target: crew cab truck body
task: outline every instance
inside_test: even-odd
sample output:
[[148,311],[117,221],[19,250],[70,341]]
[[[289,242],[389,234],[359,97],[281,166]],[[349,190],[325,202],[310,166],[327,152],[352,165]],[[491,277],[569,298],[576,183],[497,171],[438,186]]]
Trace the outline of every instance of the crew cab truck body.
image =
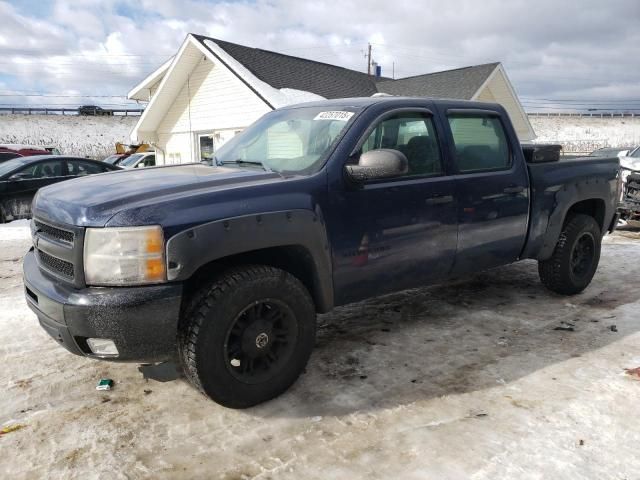
[[314,342],[316,312],[327,312],[336,306],[403,289],[438,282],[527,258],[538,260],[541,279],[553,292],[575,294],[587,287],[597,268],[602,235],[614,228],[619,166],[617,159],[581,159],[528,164],[505,110],[496,104],[397,97],[334,100],[289,107],[271,112],[221,148],[216,155],[217,167],[193,164],[100,175],[42,189],[34,201],[33,248],[24,259],[25,298],[45,330],[74,354],[114,361],[161,362],[178,357],[189,380],[212,399],[228,407],[248,407],[277,396],[292,384],[306,365]]

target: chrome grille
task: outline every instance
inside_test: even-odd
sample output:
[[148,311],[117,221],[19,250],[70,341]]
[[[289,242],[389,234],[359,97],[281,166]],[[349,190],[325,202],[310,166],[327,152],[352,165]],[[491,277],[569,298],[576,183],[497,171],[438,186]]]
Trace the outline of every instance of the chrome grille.
[[33,220],[35,225],[37,233],[44,237],[57,241],[66,243],[72,245],[74,241],[74,233],[69,231],[58,228],[41,222],[37,220]]
[[50,270],[66,277],[72,281],[74,277],[74,268],[72,263],[68,262],[52,256],[40,250],[36,250],[39,259],[41,263],[45,267]]

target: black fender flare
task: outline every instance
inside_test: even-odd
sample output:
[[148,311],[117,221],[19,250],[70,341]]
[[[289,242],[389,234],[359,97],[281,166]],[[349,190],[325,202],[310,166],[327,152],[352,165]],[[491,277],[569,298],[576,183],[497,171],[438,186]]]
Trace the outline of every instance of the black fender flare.
[[610,188],[608,182],[597,179],[588,179],[586,180],[572,183],[560,189],[555,193],[554,207],[549,216],[546,230],[543,237],[543,243],[537,257],[538,260],[545,260],[551,257],[559,238],[568,213],[577,203],[584,201],[593,200],[602,201],[604,205],[604,214],[601,228],[604,236],[615,213],[615,208],[611,207],[612,202]]
[[306,249],[310,255],[314,270],[314,292],[311,292],[316,300],[318,310],[322,312],[329,311],[334,305],[331,253],[325,225],[319,210],[294,209],[292,210],[252,214],[213,221],[184,230],[168,239],[166,247],[167,276],[169,281],[186,281],[200,268],[214,261],[235,255],[275,247],[297,246]]

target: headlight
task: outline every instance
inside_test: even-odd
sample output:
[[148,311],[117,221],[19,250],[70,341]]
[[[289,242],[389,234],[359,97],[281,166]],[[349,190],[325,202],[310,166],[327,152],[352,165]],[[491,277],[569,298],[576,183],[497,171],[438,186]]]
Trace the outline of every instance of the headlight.
[[104,286],[109,285],[137,285],[164,282],[166,278],[166,271],[164,255],[164,240],[161,226],[146,226],[144,227],[98,228],[88,228],[85,233],[84,250],[84,262],[85,280],[88,285]]

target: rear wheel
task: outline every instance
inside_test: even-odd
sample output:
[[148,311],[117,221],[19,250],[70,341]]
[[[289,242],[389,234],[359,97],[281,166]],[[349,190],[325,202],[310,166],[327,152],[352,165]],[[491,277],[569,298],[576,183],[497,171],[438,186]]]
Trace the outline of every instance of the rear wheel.
[[231,408],[246,408],[278,396],[292,385],[306,366],[315,341],[315,309],[309,293],[299,280],[281,269],[263,266],[249,266],[231,270],[195,296],[191,310],[184,313],[179,340],[180,357],[183,368],[191,383],[216,402]]
[[546,287],[555,292],[566,295],[573,295],[581,292],[589,285],[596,271],[599,261],[601,249],[601,230],[593,217],[581,213],[570,218],[565,224],[551,258],[538,262],[539,274],[542,282]]

